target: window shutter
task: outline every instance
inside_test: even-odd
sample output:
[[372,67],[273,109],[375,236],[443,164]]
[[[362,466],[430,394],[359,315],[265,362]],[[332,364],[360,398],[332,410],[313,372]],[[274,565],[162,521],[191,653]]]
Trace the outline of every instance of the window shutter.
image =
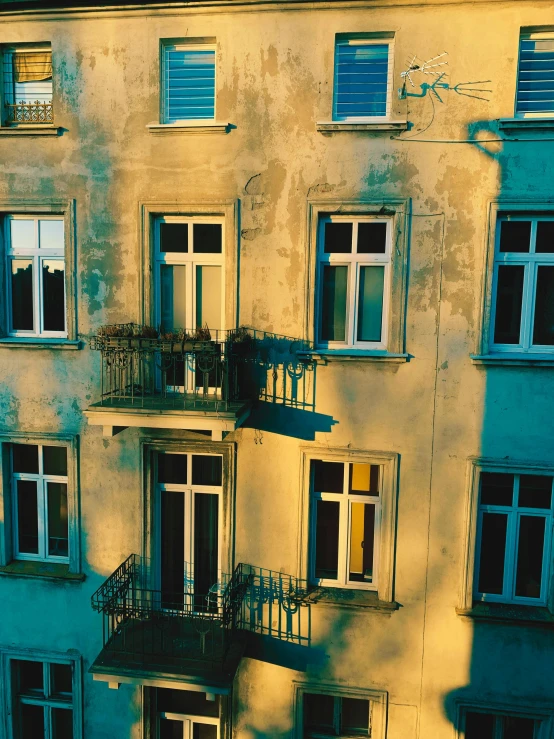
[[389,55],[389,44],[364,44],[338,43],[336,47],[335,64],[335,118],[341,120],[350,118],[383,117],[387,114],[388,69]]
[[182,120],[214,119],[215,113],[215,49],[186,50],[168,46],[165,50],[165,106],[166,122],[170,123]]
[[554,36],[551,38],[541,39],[521,38],[516,110],[517,114],[536,113],[554,113]]

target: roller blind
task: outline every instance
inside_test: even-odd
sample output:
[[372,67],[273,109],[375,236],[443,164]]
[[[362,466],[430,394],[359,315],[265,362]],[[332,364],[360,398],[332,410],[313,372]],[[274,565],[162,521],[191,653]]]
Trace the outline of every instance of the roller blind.
[[528,113],[554,113],[554,32],[551,38],[537,38],[521,37],[520,44],[520,52],[516,112],[521,115]]
[[180,49],[174,46],[164,48],[164,71],[165,121],[169,123],[184,120],[215,119],[215,50],[210,48],[188,49]]
[[371,117],[383,117],[387,115],[388,76],[390,43],[370,43],[341,42],[336,45],[335,56],[334,117],[338,120]]

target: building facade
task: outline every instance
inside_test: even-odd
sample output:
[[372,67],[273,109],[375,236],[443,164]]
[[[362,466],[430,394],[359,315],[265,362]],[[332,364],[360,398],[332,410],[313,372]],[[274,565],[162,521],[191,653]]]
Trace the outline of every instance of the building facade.
[[540,739],[554,736],[554,569],[552,546],[554,307],[554,28],[550,1],[222,0],[217,2],[89,4],[13,2],[1,3],[0,248],[0,485],[0,727],[5,739],[231,739],[371,736],[376,739]]

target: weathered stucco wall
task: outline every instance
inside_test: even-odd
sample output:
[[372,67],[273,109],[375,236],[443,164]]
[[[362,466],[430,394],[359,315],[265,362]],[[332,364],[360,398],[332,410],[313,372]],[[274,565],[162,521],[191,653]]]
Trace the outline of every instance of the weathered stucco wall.
[[[451,738],[454,695],[517,697],[554,705],[554,687],[548,677],[554,651],[552,632],[521,625],[476,624],[455,615],[463,567],[467,460],[469,456],[551,461],[553,377],[549,368],[475,366],[470,360],[479,326],[488,202],[497,197],[552,199],[552,142],[473,144],[394,140],[390,133],[352,132],[321,134],[314,122],[331,118],[334,38],[338,32],[395,31],[394,85],[399,88],[404,61],[414,52],[425,59],[446,49],[451,82],[491,79],[489,103],[445,92],[443,103],[427,98],[393,99],[394,115],[414,123],[409,135],[436,140],[468,139],[480,132],[487,139],[498,118],[513,116],[519,28],[552,23],[550,2],[423,3],[401,7],[385,0],[378,8],[367,3],[197,8],[2,18],[2,42],[51,41],[53,53],[56,122],[65,129],[61,137],[0,137],[0,200],[75,199],[76,215],[78,330],[84,337],[106,322],[141,321],[139,203],[238,200],[240,204],[240,323],[293,336],[304,335],[307,299],[307,199],[362,200],[411,199],[406,326],[407,363],[335,362],[317,368],[316,411],[334,418],[332,429],[307,442],[290,435],[244,428],[227,438],[237,443],[235,560],[293,573],[298,569],[301,501],[301,447],[338,447],[399,453],[400,469],[395,565],[395,597],[401,608],[392,614],[318,605],[313,607],[314,640],[330,656],[316,674],[324,682],[389,691],[389,739]],[[101,647],[101,618],[90,610],[89,596],[130,553],[142,551],[141,436],[199,438],[193,434],[129,429],[109,441],[86,423],[81,411],[99,395],[99,356],[87,349],[72,352],[0,347],[0,429],[4,432],[60,432],[79,434],[82,543],[85,583],[60,584],[3,576],[0,645],[79,650],[87,670]],[[217,119],[235,126],[227,135],[152,135],[145,125],[159,120],[159,39],[208,36],[217,38]],[[307,675],[247,659],[240,668],[235,691],[235,732],[242,739],[291,736],[293,681]],[[86,739],[140,737],[140,692],[125,686],[114,692],[84,675]]]

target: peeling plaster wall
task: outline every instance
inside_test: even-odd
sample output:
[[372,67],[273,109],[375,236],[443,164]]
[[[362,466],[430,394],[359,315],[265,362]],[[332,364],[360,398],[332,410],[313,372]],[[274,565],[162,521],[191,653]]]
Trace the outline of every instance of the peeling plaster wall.
[[[551,24],[551,5],[546,2],[410,3],[400,6],[385,0],[378,6],[367,3],[197,8],[2,18],[2,43],[50,40],[53,51],[56,122],[64,128],[62,137],[0,138],[0,200],[72,199],[76,200],[78,329],[84,337],[106,322],[140,321],[139,202],[240,200],[240,323],[299,337],[306,327],[307,199],[352,200],[411,199],[406,345],[412,361],[398,365],[337,361],[318,369],[316,410],[336,420],[330,433],[318,433],[313,443],[244,427],[229,437],[237,446],[235,560],[294,573],[298,567],[301,447],[336,447],[397,452],[401,456],[394,595],[401,607],[391,615],[336,607],[313,607],[314,642],[325,647],[329,658],[318,672],[306,675],[248,659],[242,663],[234,692],[236,738],[291,737],[293,679],[317,678],[332,683],[389,691],[388,739],[453,738],[452,696],[462,694],[554,703],[550,672],[554,647],[552,632],[520,625],[474,624],[456,615],[465,533],[466,460],[470,455],[553,462],[551,441],[554,382],[550,369],[476,367],[470,360],[479,326],[488,201],[498,197],[552,199],[552,144],[522,143],[475,145],[397,141],[389,133],[319,133],[314,123],[331,118],[334,36],[338,32],[395,31],[395,87],[405,59],[414,53],[426,58],[447,49],[451,82],[491,79],[490,103],[445,93],[443,105],[430,97],[393,102],[394,116],[414,122],[409,134],[437,140],[489,136],[496,118],[513,116],[519,27]],[[85,583],[57,584],[5,576],[0,581],[3,602],[0,645],[79,650],[87,670],[101,647],[101,619],[90,610],[89,596],[130,553],[142,551],[142,513],[139,440],[153,431],[129,429],[111,440],[102,439],[99,427],[88,427],[81,411],[99,397],[99,360],[96,352],[0,348],[0,431],[79,434],[82,538]],[[151,135],[145,126],[159,119],[159,39],[208,36],[217,38],[217,119],[236,126],[226,135]],[[124,685],[117,693],[84,675],[86,739],[140,737],[140,693]],[[160,431],[159,437],[198,438]],[[487,29],[486,40],[475,29]]]

